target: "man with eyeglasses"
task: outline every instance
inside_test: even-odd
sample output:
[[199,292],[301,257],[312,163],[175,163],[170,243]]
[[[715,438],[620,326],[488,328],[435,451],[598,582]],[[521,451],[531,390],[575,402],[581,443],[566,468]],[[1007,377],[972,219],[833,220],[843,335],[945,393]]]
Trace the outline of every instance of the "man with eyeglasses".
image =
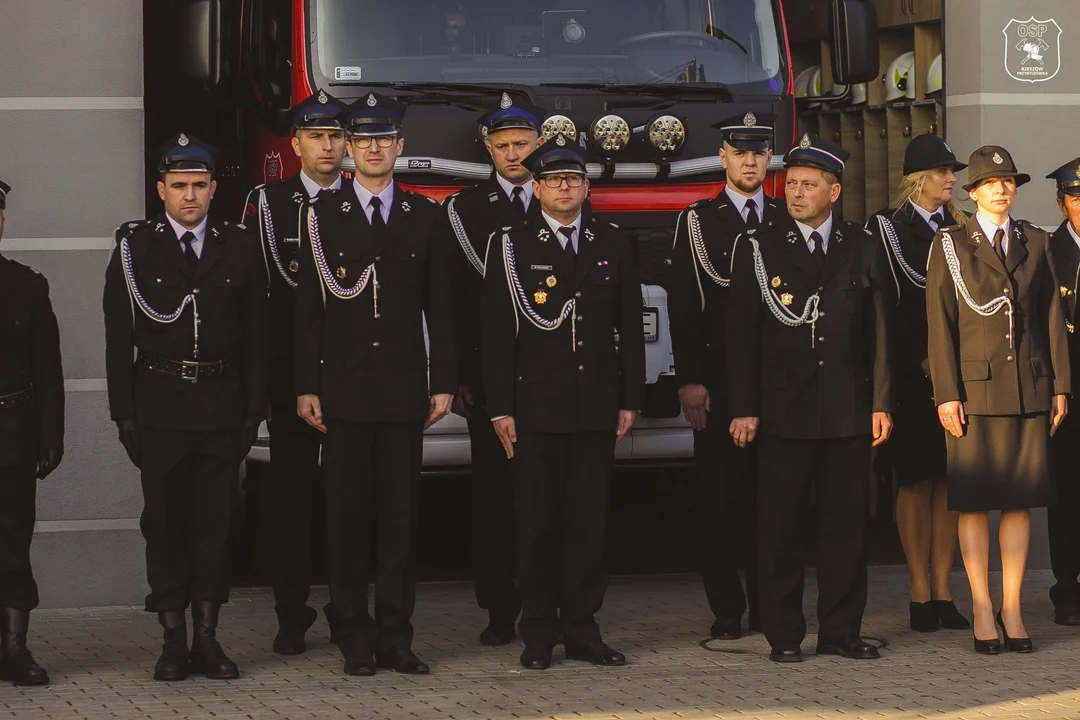
[[[335,639],[344,657],[344,673],[357,676],[373,675],[377,666],[408,674],[425,674],[430,669],[412,651],[413,630],[410,620],[415,603],[417,517],[424,430],[448,413],[457,388],[450,293],[445,271],[447,261],[433,235],[441,215],[437,204],[394,183],[393,168],[405,145],[400,133],[405,106],[391,98],[370,92],[349,106],[342,118],[348,133],[347,151],[356,165],[355,178],[331,198],[312,205],[307,212],[299,258],[300,274],[295,317],[295,377],[298,413],[308,424],[325,434],[323,456],[328,540],[327,568],[336,623]],[[374,618],[368,610],[372,530],[377,535]],[[430,375],[424,335],[425,319],[430,347]]]
[[[346,106],[322,89],[291,109],[294,134],[291,146],[301,162],[301,169],[293,177],[257,187],[249,193],[245,221],[258,227],[269,283],[270,331],[270,507],[271,576],[279,629],[273,641],[273,652],[284,655],[300,654],[306,650],[305,634],[317,617],[316,611],[307,605],[310,592],[312,543],[316,492],[320,484],[319,453],[323,435],[300,419],[296,413],[296,394],[293,388],[293,318],[299,271],[298,253],[305,211],[315,200],[329,198],[342,187],[341,166],[345,151],[345,132],[339,117]],[[325,606],[328,621],[333,622],[332,605]]]
[[489,623],[479,636],[482,644],[497,646],[513,642],[521,598],[514,581],[513,508],[509,461],[486,413],[481,371],[481,302],[485,255],[489,237],[503,226],[517,227],[540,216],[540,204],[534,199],[532,174],[522,161],[536,148],[544,110],[503,93],[498,109],[485,113],[479,120],[494,167],[492,178],[450,196],[443,205],[444,215],[440,237],[451,259],[449,270],[455,307],[455,344],[458,356],[459,388],[453,411],[467,419],[470,435],[472,470],[472,566],[477,604],[488,612]]
[[624,656],[604,643],[595,617],[605,596],[604,545],[607,493],[616,444],[628,434],[644,398],[644,341],[641,317],[642,296],[630,240],[625,232],[581,210],[589,189],[584,156],[573,140],[560,135],[539,147],[524,162],[534,176],[533,190],[542,214],[519,227],[505,226],[488,244],[483,296],[484,322],[482,334],[483,378],[488,412],[505,453],[511,459],[515,502],[517,573],[523,601],[519,632],[526,646],[519,659],[525,669],[548,669],[556,639],[561,628],[567,658],[606,666],[623,665]]
[[[715,619],[709,632],[712,638],[739,639],[742,616],[749,606],[749,629],[760,630],[753,548],[754,483],[751,451],[731,444],[728,435],[730,416],[727,393],[727,314],[733,248],[737,237],[749,231],[770,227],[787,213],[783,203],[766,196],[762,188],[772,156],[774,114],[746,112],[714,124],[723,133],[719,156],[726,173],[727,185],[715,198],[702,200],[686,208],[677,221],[672,260],[673,280],[669,295],[670,325],[675,368],[683,414],[693,429],[697,479],[701,570],[706,597]],[[738,574],[743,560],[747,569],[745,593]]]

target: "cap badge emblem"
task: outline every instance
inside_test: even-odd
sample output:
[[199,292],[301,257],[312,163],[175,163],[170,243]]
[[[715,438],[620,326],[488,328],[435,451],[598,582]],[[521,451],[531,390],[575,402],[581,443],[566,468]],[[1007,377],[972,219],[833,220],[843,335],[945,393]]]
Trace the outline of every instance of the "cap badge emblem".
[[566,144],[566,140],[564,136],[560,134],[560,135],[557,136],[556,140],[556,144],[559,146],[565,146]]
[[546,278],[545,283],[547,287],[552,288],[556,286],[557,280],[555,276],[551,275]]
[[1080,164],[1077,164],[1076,170],[1075,173],[1078,178],[1080,178]]
[[748,127],[752,127],[757,124],[757,120],[755,115],[753,112],[747,112],[743,119],[744,126]]
[[377,105],[377,100],[373,93],[369,93],[366,103],[369,107],[373,107]]
[[537,290],[533,296],[534,302],[539,305],[545,304],[547,301],[548,293],[542,290]]
[[771,284],[770,282],[772,288],[779,288],[783,282],[779,276],[776,276],[771,279]]
[[190,142],[189,138],[183,133],[180,133],[178,140],[178,145],[182,147],[186,147]]
[[793,295],[789,293],[785,293],[780,296],[781,303],[785,306],[790,306],[794,299]]
[[942,143],[944,147],[949,153],[954,154],[952,149],[951,148],[946,142],[942,141]]
[[808,134],[804,134],[802,138],[799,143],[799,148],[805,150],[811,148],[811,142]]
[[1001,165],[1004,161],[1000,154],[996,152],[995,152],[993,156],[992,157],[993,163]]
[[512,107],[512,101],[509,95],[504,92],[501,97],[500,102],[500,109],[506,109]]
[[320,90],[318,97],[318,102],[322,104],[326,104],[328,102],[328,98],[324,90]]

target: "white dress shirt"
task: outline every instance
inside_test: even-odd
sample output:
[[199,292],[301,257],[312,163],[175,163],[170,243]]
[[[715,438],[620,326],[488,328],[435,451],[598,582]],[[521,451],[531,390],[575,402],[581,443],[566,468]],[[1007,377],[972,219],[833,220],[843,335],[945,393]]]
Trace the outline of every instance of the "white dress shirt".
[[559,241],[561,246],[565,251],[566,243],[566,237],[557,231],[561,228],[571,226],[575,228],[573,235],[573,247],[576,254],[580,246],[579,239],[581,232],[581,218],[580,214],[571,224],[564,225],[550,216],[545,211],[540,211],[543,217]]
[[[375,195],[364,187],[354,179],[353,183],[355,192],[359,201],[360,201],[366,217],[370,223],[372,221],[373,211],[371,201]],[[380,211],[384,223],[388,223],[391,208],[394,196],[394,184],[391,182],[378,196],[382,203]]]
[[324,188],[313,180],[301,169],[300,174],[301,180],[310,199],[314,198],[321,189],[336,190],[341,189],[342,183],[342,179],[340,173],[332,185],[328,188]]
[[514,185],[496,172],[496,180],[509,199],[513,200],[513,192],[515,187],[520,187],[522,191],[521,196],[525,210],[528,211],[533,197],[533,182],[531,178],[522,185]]
[[795,222],[803,236],[811,255],[814,251],[814,242],[810,237],[813,232],[817,232],[821,236],[823,244],[823,252],[827,254],[830,235],[833,223],[833,217],[830,212],[829,217],[817,228],[813,228],[803,223],[796,220]]
[[1003,230],[1004,234],[1003,246],[1002,250],[1006,255],[1009,245],[1009,235],[1011,223],[1011,218],[1007,218],[1003,225],[998,226],[989,219],[984,217],[981,211],[977,211],[976,216],[978,223],[988,242],[993,246],[993,240],[996,232],[999,228]]
[[763,210],[765,203],[765,194],[760,187],[758,191],[752,198],[749,198],[736,192],[731,189],[731,185],[729,182],[725,187],[725,192],[745,222],[748,218],[746,207],[746,203],[749,199],[753,199],[755,203],[755,208],[759,221],[763,221]]
[[[208,217],[206,217],[195,229],[189,230],[173,219],[170,215],[166,214],[167,218],[175,233],[179,240],[186,232],[192,232],[195,236],[195,240],[190,244],[196,254],[200,259],[204,243],[205,236],[208,225]],[[186,245],[181,239],[180,247],[183,252],[186,247]]]
[[1076,231],[1073,227],[1071,223],[1068,223],[1067,226],[1069,232],[1074,241],[1080,247],[1080,235],[1078,235]]

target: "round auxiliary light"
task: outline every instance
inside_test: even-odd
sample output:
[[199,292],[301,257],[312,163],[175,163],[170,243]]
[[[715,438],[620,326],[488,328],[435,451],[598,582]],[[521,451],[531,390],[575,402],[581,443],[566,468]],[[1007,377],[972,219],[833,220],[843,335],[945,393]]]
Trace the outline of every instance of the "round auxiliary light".
[[682,121],[673,115],[664,115],[655,118],[648,123],[647,130],[649,141],[656,150],[666,155],[678,152],[686,142],[686,129]]
[[586,33],[585,28],[574,19],[572,18],[563,24],[562,33],[563,39],[569,44],[576,44],[580,43],[585,39]]
[[631,130],[627,121],[618,115],[608,114],[598,118],[593,122],[590,133],[594,146],[604,153],[613,154],[620,152],[628,145],[631,137]]
[[567,117],[563,115],[552,115],[545,120],[541,127],[541,134],[547,141],[559,134],[564,135],[572,139],[576,139],[577,133],[576,127],[573,122]]

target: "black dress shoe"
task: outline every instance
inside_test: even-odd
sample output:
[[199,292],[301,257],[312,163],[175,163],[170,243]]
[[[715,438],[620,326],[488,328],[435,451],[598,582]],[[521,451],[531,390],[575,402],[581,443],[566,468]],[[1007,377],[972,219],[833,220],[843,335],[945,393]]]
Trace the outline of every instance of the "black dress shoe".
[[227,655],[216,638],[216,633],[220,603],[209,601],[196,601],[191,604],[193,627],[193,636],[188,658],[188,673],[193,674],[200,674],[209,679],[234,679],[239,677],[238,667]]
[[376,674],[376,665],[372,651],[364,646],[356,645],[347,649],[344,653],[344,674],[351,676],[362,676],[360,677],[372,676]]
[[297,609],[279,613],[279,630],[273,642],[273,652],[280,655],[295,655],[302,654],[306,649],[305,634],[318,617],[318,612],[307,606]]
[[713,623],[710,630],[710,637],[715,639],[736,640],[742,636],[741,629],[741,623],[737,620],[733,622],[724,620],[718,618]]
[[803,661],[800,648],[781,648],[773,647],[768,658],[773,662],[784,663],[798,663]]
[[173,682],[186,680],[188,676],[188,657],[189,653],[186,630],[186,619],[184,611],[168,611],[159,613],[159,621],[164,630],[164,640],[161,654],[155,666],[153,678],[157,681]]
[[50,680],[46,670],[37,663],[28,649],[26,643],[30,611],[3,607],[0,611],[0,679],[10,681],[17,686],[35,686],[48,684]]
[[1080,607],[1062,607],[1055,610],[1054,620],[1055,624],[1066,626],[1080,626]]
[[404,674],[428,674],[431,669],[423,662],[408,648],[395,647],[377,652],[375,657],[377,667]]
[[480,640],[482,644],[490,646],[500,646],[508,644],[515,639],[515,623],[514,619],[508,619],[492,616],[490,616],[488,626],[480,633]]
[[625,664],[626,658],[622,653],[610,647],[600,640],[593,640],[580,645],[567,645],[565,649],[567,660],[585,661],[599,666],[621,666]]
[[981,640],[975,636],[973,629],[973,635],[974,649],[978,654],[991,655],[997,655],[1000,651],[1000,641],[997,637],[989,640]]
[[1033,652],[1033,643],[1030,637],[1024,638],[1011,638],[1006,630],[1000,610],[996,617],[997,622],[1001,628],[1004,637],[1006,649],[1013,652],[1024,653],[1028,653]]
[[961,614],[952,600],[934,600],[932,602],[935,613],[940,621],[943,628],[950,629],[970,629],[971,625],[967,618]]
[[837,655],[845,658],[861,660],[878,659],[880,655],[876,647],[863,641],[859,636],[852,636],[834,641],[819,641],[817,648],[817,655]]
[[547,669],[551,666],[552,646],[542,643],[528,643],[525,647],[520,656],[520,663],[523,668],[533,670],[542,670]]
[[939,619],[935,611],[933,603],[930,601],[925,602],[909,602],[909,621],[911,629],[920,632],[933,632],[937,630],[939,626]]

